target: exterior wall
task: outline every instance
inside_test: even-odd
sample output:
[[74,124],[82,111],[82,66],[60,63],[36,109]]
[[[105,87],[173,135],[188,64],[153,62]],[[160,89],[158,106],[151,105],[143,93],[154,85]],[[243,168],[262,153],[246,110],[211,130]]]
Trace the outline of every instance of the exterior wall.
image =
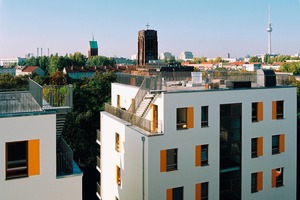
[[15,76],[16,74],[16,68],[0,68],[0,74],[11,74],[9,75]]
[[130,106],[131,104],[131,99],[134,99],[136,94],[139,89],[138,87],[134,86],[125,85],[116,83],[112,83],[111,86],[111,105],[115,107],[117,107],[117,95],[120,95],[120,107],[125,108],[127,111]]
[[[55,199],[82,199],[81,182],[82,176],[75,176],[71,178],[63,178],[57,179],[56,174],[56,114],[48,114],[46,115],[38,115],[14,117],[0,118],[1,135],[0,140],[0,164],[0,195],[1,199],[29,199],[33,200],[48,199],[50,200]],[[30,140],[40,139],[40,174],[38,175],[15,179],[7,180],[5,176],[6,162],[5,142],[8,142]]]
[[[275,87],[273,88],[261,88],[226,90],[208,90],[198,91],[164,92],[156,96],[152,103],[158,106],[158,120],[162,120],[163,134],[149,136],[146,132],[140,130],[105,112],[101,113],[102,144],[101,148],[102,166],[102,199],[114,199],[116,195],[120,199],[127,199],[140,200],[143,186],[142,167],[142,144],[141,137],[145,136],[145,174],[144,178],[145,200],[160,199],[166,199],[166,189],[184,186],[184,199],[195,199],[195,184],[209,181],[209,199],[219,199],[220,159],[220,105],[225,104],[241,103],[242,107],[241,158],[241,199],[296,199],[296,94],[296,87]],[[160,172],[160,150],[178,148],[178,170],[166,172]],[[194,107],[194,127],[189,129],[177,130],[176,125],[176,108]],[[118,84],[112,84],[112,105],[116,106],[116,94],[125,95],[124,99],[129,99],[137,93],[132,87]],[[208,144],[208,166],[195,167],[195,146]],[[280,154],[272,155],[272,135],[281,134],[285,134],[285,152]],[[284,167],[284,186],[277,188],[271,188],[271,173],[273,168]],[[263,170],[263,189],[256,193],[251,193],[251,173]],[[263,156],[256,158],[251,158],[251,138],[263,137]],[[272,120],[272,101],[284,100],[284,120]],[[259,122],[252,122],[252,102],[263,102],[263,120]],[[208,127],[201,127],[201,106],[208,106]],[[117,155],[114,149],[115,132],[119,132],[122,143],[122,152]],[[115,176],[115,167],[117,163],[122,169],[122,182],[121,187],[117,186]],[[149,110],[145,118],[150,119],[151,115]]]
[[92,77],[95,73],[96,72],[77,72],[73,73],[72,72],[68,73],[68,76],[73,79],[80,79],[84,77],[88,78]]
[[[125,199],[138,200],[142,199],[142,141],[141,139],[142,135],[132,129],[127,127],[128,124],[124,123],[124,121],[118,119],[102,111],[101,116],[101,156],[101,185],[101,196],[103,200],[115,199],[116,196],[120,199]],[[116,180],[116,166],[121,167],[121,185],[118,187]],[[115,151],[115,134],[118,133],[120,137],[120,152]]]

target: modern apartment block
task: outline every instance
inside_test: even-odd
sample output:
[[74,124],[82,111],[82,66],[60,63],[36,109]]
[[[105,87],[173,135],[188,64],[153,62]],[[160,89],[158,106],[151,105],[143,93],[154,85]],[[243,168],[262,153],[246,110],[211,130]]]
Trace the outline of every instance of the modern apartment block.
[[151,200],[155,199],[178,200],[205,200],[209,199],[234,200],[296,199],[296,87],[280,84],[279,79],[272,71],[261,71],[251,77],[225,77],[224,79],[198,76],[200,74],[193,74],[192,81],[172,82],[165,82],[158,77],[145,77],[143,82],[137,77],[122,78],[118,83],[113,83],[111,91],[111,103],[105,105],[105,110],[100,115],[100,127],[97,138],[101,154],[97,157],[97,168],[100,173],[97,195],[101,200]]
[[73,152],[59,133],[59,109],[66,109],[49,106],[49,104],[41,106],[40,101],[34,98],[42,93],[37,89],[31,88],[30,92],[28,91],[12,91],[0,92],[0,125],[1,129],[0,140],[0,164],[0,199],[9,199],[13,200],[20,199],[40,200],[43,199],[48,200],[59,199],[64,200],[68,199],[77,200],[82,199],[82,173],[73,160]]

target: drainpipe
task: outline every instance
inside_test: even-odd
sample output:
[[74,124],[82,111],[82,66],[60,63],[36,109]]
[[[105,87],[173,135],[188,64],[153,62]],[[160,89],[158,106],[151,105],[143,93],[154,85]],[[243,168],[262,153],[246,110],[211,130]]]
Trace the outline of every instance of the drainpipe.
[[145,182],[144,177],[145,171],[144,173],[145,169],[145,166],[144,161],[145,163],[144,159],[145,161],[144,157],[144,153],[145,141],[145,137],[141,137],[142,143],[142,200],[146,199],[145,198],[145,185],[144,181]]

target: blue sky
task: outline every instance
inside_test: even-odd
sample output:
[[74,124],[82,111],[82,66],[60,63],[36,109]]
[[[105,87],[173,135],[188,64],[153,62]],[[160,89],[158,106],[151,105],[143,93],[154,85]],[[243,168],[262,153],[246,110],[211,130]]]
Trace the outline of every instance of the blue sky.
[[300,52],[300,0],[294,0],[157,0],[21,0],[0,0],[0,58],[14,57],[18,56],[22,57],[27,53],[36,53],[36,47],[42,48],[45,55],[49,47],[51,53],[57,53],[61,55],[68,53],[81,52],[87,55],[87,45],[93,34],[98,43],[100,55],[109,56],[129,57],[137,52],[137,35],[139,30],[146,29],[146,23],[150,24],[149,29],[154,29],[158,31],[158,46],[159,52],[169,51],[177,57],[184,50],[192,51],[195,57],[204,56],[208,57],[225,56],[230,53],[232,57],[241,57],[247,54],[253,55],[267,52],[267,37],[268,5],[271,5],[272,37],[272,52],[283,54],[294,54]]

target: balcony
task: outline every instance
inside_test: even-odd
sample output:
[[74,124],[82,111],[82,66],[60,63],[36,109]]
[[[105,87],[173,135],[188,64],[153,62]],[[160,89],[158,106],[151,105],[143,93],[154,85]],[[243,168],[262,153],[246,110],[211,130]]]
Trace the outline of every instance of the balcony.
[[96,167],[99,172],[101,173],[101,160],[99,156],[97,156],[97,167]]
[[101,196],[101,187],[100,182],[97,182],[97,194],[96,192],[97,197],[101,200],[102,199]]
[[101,144],[101,133],[100,129],[97,129],[97,141],[96,141],[100,146]]
[[62,176],[69,175],[77,173],[81,173],[80,169],[78,167],[73,160],[73,152],[66,142],[65,141],[61,136],[57,136],[57,154],[56,158],[57,166],[57,176]]
[[150,133],[151,134],[157,134],[162,132],[162,125],[161,121],[157,121],[157,128],[154,129],[153,122],[144,118],[136,116],[136,115],[121,109],[114,107],[109,104],[106,103],[105,106],[105,111],[119,118],[132,124],[133,125],[138,127]]

